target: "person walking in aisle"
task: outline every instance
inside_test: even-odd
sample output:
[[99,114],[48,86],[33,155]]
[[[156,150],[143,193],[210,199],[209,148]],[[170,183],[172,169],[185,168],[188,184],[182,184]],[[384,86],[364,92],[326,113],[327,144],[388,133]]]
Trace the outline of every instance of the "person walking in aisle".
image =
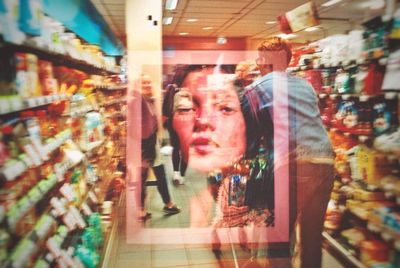
[[164,98],[162,109],[164,126],[168,131],[171,145],[173,148],[172,154],[173,172],[173,181],[174,185],[184,185],[184,179],[188,164],[183,155],[180,144],[179,139],[176,132],[172,126],[172,119],[175,111],[179,109],[191,109],[191,102],[186,100],[182,95],[179,88],[174,84],[169,84],[166,89],[166,94]]
[[[295,175],[295,183],[290,185],[291,193],[296,193],[296,204],[291,203],[290,209],[296,211],[295,216],[290,222],[291,241],[296,243],[295,251],[292,260],[287,257],[284,261],[272,258],[269,260],[271,267],[293,267],[316,268],[321,267],[322,233],[325,214],[333,185],[334,175],[333,161],[334,155],[330,141],[321,120],[317,102],[317,97],[311,85],[303,79],[289,75],[286,70],[291,58],[291,49],[287,41],[278,37],[272,37],[267,39],[259,45],[258,50],[259,57],[256,61],[262,76],[245,89],[244,100],[249,107],[258,126],[256,130],[252,132],[254,141],[264,137],[264,133],[275,133],[271,138],[278,153],[282,148],[287,151],[289,146],[288,155],[282,156],[275,160],[275,174],[280,174],[278,170],[282,168]],[[299,241],[295,241],[294,237],[295,223],[298,223]],[[287,118],[282,118],[283,114]],[[275,132],[270,127],[274,128]]]
[[159,161],[160,153],[160,148],[157,136],[158,126],[157,113],[154,101],[153,87],[150,75],[141,75],[142,101],[142,164],[141,177],[142,181],[141,186],[142,186],[141,193],[141,210],[139,220],[144,221],[151,217],[151,214],[145,210],[146,184],[149,168],[152,168],[157,180],[157,188],[165,205],[163,211],[167,214],[175,214],[180,212],[180,209],[172,201],[169,193],[164,165]]

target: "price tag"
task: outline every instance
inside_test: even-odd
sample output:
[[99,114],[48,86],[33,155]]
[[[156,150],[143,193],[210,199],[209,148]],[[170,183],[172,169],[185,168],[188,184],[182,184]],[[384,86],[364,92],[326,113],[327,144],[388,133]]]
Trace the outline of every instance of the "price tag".
[[48,103],[52,103],[53,101],[53,97],[50,95],[46,96],[45,97],[45,102]]
[[46,104],[46,98],[43,96],[39,97],[37,97],[37,101],[38,105],[42,105]]
[[43,161],[47,161],[49,159],[45,149],[41,142],[37,139],[31,139],[33,145],[36,150],[39,154],[41,158]]
[[35,166],[39,166],[43,163],[42,162],[37,152],[36,152],[31,144],[28,144],[23,147],[25,152],[31,160],[35,165]]
[[72,231],[76,229],[76,224],[74,216],[69,212],[67,212],[63,217],[62,219],[64,223],[67,227],[69,231]]
[[34,164],[29,157],[25,154],[21,154],[20,156],[19,154],[19,159],[24,162],[27,167],[29,168],[33,166]]
[[70,255],[64,250],[62,250],[61,253],[61,258],[64,260],[68,267],[74,267],[74,263]]
[[[88,196],[88,197],[94,204],[98,204],[99,202],[99,201],[97,197],[93,191],[89,191]],[[399,200],[400,202],[400,199]]]
[[46,246],[49,251],[53,256],[54,258],[58,258],[61,254],[61,250],[59,246],[53,237],[50,237],[46,242]]
[[60,191],[65,198],[69,201],[71,202],[75,201],[75,195],[71,186],[67,183],[63,185],[60,189]]
[[83,202],[81,207],[83,212],[85,215],[85,216],[89,216],[93,213],[92,211],[86,202]]
[[78,209],[74,206],[71,206],[69,210],[70,212],[75,218],[77,224],[80,229],[84,229],[86,226],[86,225],[85,221],[84,221],[82,216]]
[[82,263],[79,258],[75,256],[76,257],[73,257],[74,266],[72,267],[80,268],[84,268],[83,264]]
[[3,168],[1,171],[2,175],[3,174],[7,181],[12,181],[16,178],[20,175],[15,172],[15,165],[18,164],[19,161],[12,160],[12,162],[11,162],[4,167]]
[[37,103],[36,98],[30,98],[25,100],[27,104],[28,107],[33,107],[37,106]]

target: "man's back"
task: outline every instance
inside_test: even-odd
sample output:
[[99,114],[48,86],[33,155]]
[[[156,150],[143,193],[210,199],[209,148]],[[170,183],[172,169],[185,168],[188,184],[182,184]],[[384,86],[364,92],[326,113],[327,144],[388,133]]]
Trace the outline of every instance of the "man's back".
[[[333,154],[331,144],[321,120],[318,105],[318,99],[312,87],[303,79],[289,75],[284,72],[272,72],[258,79],[247,88],[246,95],[252,95],[250,91],[255,91],[258,98],[258,109],[263,110],[268,110],[268,113],[260,112],[267,117],[266,120],[274,120],[273,113],[283,114],[287,114],[286,108],[289,112],[289,120],[275,120],[272,125],[275,130],[275,136],[276,140],[283,140],[287,139],[287,132],[278,130],[285,129],[289,129],[289,139],[292,150],[295,148],[297,159],[304,158],[332,158]],[[275,93],[277,99],[272,99]],[[279,144],[274,145],[279,147]]]

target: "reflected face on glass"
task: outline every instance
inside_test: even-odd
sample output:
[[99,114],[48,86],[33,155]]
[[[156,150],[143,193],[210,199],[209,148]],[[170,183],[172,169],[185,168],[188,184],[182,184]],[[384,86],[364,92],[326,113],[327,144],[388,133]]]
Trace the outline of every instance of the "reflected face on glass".
[[176,107],[173,118],[173,126],[179,137],[181,149],[185,160],[188,161],[190,166],[201,171],[209,171],[227,166],[230,162],[244,153],[246,144],[245,137],[245,122],[240,107],[240,102],[234,87],[232,81],[226,82],[216,86],[211,87],[207,80],[214,70],[210,68],[197,71],[190,73],[185,79],[179,96],[174,99],[174,106]]
[[153,89],[151,77],[148,75],[142,75],[141,80],[141,84],[142,94],[144,97],[151,98],[153,95]]

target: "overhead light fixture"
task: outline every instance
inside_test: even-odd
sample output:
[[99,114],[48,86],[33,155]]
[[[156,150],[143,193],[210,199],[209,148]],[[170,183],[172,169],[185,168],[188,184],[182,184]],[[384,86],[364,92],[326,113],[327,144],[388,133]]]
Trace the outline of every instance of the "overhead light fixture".
[[310,32],[316,31],[320,29],[319,27],[311,27],[307,28],[303,31]]
[[190,33],[184,32],[180,32],[179,35],[184,36],[189,34]]
[[174,17],[164,17],[163,19],[163,23],[164,25],[168,25],[172,24],[173,18]]
[[178,0],[166,0],[166,10],[172,10],[176,9],[178,2]]
[[188,22],[197,22],[198,20],[199,19],[192,18],[190,19],[185,20]]
[[268,21],[266,22],[265,23],[270,25],[278,23],[275,21]]
[[208,27],[204,27],[201,29],[206,30],[210,30],[214,28],[210,26],[206,26]]
[[283,39],[292,39],[298,36],[294,34],[285,34],[281,33],[283,34],[278,34],[277,36]]
[[220,45],[225,44],[227,43],[227,39],[224,37],[217,37],[216,43],[218,44],[222,44]]
[[321,5],[321,6],[328,7],[336,4],[340,2],[342,2],[342,0],[330,0],[326,2]]

